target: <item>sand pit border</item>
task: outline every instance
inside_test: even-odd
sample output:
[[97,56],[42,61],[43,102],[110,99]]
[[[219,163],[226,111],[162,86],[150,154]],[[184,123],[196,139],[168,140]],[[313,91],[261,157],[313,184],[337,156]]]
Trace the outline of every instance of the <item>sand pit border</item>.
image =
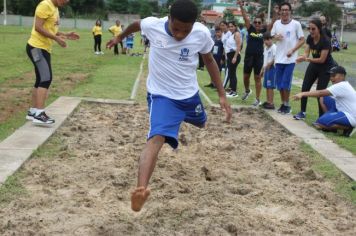
[[[10,136],[0,143],[0,186],[11,175],[19,169],[22,165],[32,154],[36,149],[49,139],[52,135],[73,112],[82,101],[112,104],[118,104],[135,105],[137,102],[130,100],[121,100],[101,99],[89,98],[67,97],[60,97],[45,109],[56,118],[56,124],[52,127],[42,127],[34,126],[31,122],[27,122]],[[334,164],[343,172],[353,180],[356,180],[356,158],[352,153],[341,148],[326,137],[321,133],[317,131],[303,122],[293,120],[290,115],[283,115],[279,114],[274,111],[265,112],[292,133],[303,140],[319,153]],[[243,107],[247,107],[251,108],[251,106],[233,106],[233,109],[238,109]],[[219,107],[216,103],[210,106]],[[209,105],[212,102],[208,100]]]

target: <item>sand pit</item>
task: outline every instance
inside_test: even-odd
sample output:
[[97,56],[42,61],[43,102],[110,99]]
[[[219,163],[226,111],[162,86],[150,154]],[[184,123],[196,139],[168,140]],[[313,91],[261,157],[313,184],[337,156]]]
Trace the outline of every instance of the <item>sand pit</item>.
[[130,208],[130,190],[136,185],[137,161],[145,142],[148,120],[146,106],[113,105],[100,105],[91,103],[81,105],[44,147],[50,150],[49,157],[33,158],[25,164],[22,170],[23,179],[20,181],[27,190],[28,194],[0,207],[0,235],[247,235],[293,234],[298,235],[354,235],[356,231],[356,208],[333,192],[331,184],[311,170],[309,159],[299,148],[300,140],[291,135],[259,110],[242,110],[234,114],[233,124],[222,123],[224,118],[215,108],[208,111],[209,119],[208,128],[201,130],[186,124],[181,127],[179,151],[173,151],[166,145],[161,152],[156,169],[151,180],[151,196],[140,213],[133,213]]

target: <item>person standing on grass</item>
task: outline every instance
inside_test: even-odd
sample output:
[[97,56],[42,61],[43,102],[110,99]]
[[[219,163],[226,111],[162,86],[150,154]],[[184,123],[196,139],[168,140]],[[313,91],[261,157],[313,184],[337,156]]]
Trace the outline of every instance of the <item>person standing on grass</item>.
[[[306,70],[302,86],[302,92],[309,91],[314,83],[317,81],[317,85],[316,89],[319,90],[326,89],[328,85],[330,78],[328,72],[335,64],[331,54],[331,43],[329,37],[323,34],[322,25],[321,21],[317,18],[316,18],[309,21],[309,30],[310,34],[307,38],[306,42],[304,55],[297,58],[297,63],[305,61],[310,63],[309,64]],[[301,108],[300,112],[293,116],[295,120],[301,120],[306,118],[307,97],[303,97],[301,100]],[[323,110],[320,104],[319,98],[318,97],[319,116],[323,115]],[[312,58],[308,57],[311,53]]]
[[32,106],[28,111],[26,119],[32,120],[34,124],[47,125],[55,123],[55,120],[49,117],[44,110],[45,104],[48,94],[48,90],[51,84],[52,80],[51,54],[53,41],[57,42],[63,48],[67,47],[65,40],[75,40],[79,39],[79,35],[73,32],[67,33],[58,32],[59,20],[60,20],[59,15],[58,7],[61,7],[67,4],[70,0],[43,0],[36,6],[34,24],[32,29],[30,38],[27,43],[26,50],[28,56],[33,64],[35,69],[36,79],[32,93]]
[[[218,66],[220,74],[221,75],[223,55],[224,52],[222,40],[221,41],[222,32],[218,25],[213,32],[215,33],[214,40],[214,45],[212,51],[213,56]],[[213,79],[211,79],[209,84],[205,85],[205,87],[215,88],[215,86],[212,80]]]
[[346,75],[346,70],[341,66],[335,66],[329,70],[330,78],[333,85],[327,88],[322,90],[308,91],[299,93],[293,96],[294,100],[299,100],[305,97],[320,97],[320,103],[322,108],[325,113],[322,114],[314,124],[316,128],[321,129],[324,131],[330,131],[337,132],[340,128],[343,132],[343,135],[347,137],[351,136],[356,125],[356,92],[349,82],[345,81]]
[[230,123],[231,115],[231,108],[227,100],[220,80],[218,67],[211,53],[211,49],[213,45],[209,30],[203,25],[196,21],[198,14],[197,6],[190,0],[177,0],[171,5],[169,17],[162,18],[150,17],[135,22],[128,26],[121,35],[107,43],[107,47],[110,48],[131,33],[143,30],[150,41],[151,45],[149,57],[149,72],[147,82],[147,98],[150,117],[150,127],[146,144],[139,161],[138,180],[137,186],[131,194],[131,208],[135,211],[140,211],[150,194],[148,183],[155,167],[159,152],[165,142],[173,148],[178,148],[178,133],[181,123],[185,121],[201,128],[205,126],[207,118],[203,105],[199,96],[199,88],[197,80],[196,67],[198,60],[198,53],[202,54],[205,65],[217,88],[221,108],[226,111],[226,120]]
[[101,20],[98,19],[95,24],[95,25],[92,30],[92,31],[94,38],[94,51],[96,55],[104,54],[101,50],[102,35],[102,31]]
[[131,50],[132,51],[134,43],[134,34],[132,33],[130,34],[126,37],[126,51],[127,55],[130,55]]
[[235,22],[229,22],[228,24],[231,34],[229,37],[226,41],[226,46],[227,70],[227,77],[226,81],[230,81],[230,88],[231,90],[227,92],[226,96],[230,98],[238,97],[237,90],[237,69],[239,62],[240,64],[241,57],[240,53],[241,47],[241,36],[238,28],[237,27]]
[[[116,24],[112,26],[109,28],[109,32],[111,32],[115,38],[116,37],[122,32],[122,30],[121,25],[119,20],[116,20]],[[119,55],[118,45],[117,43],[114,47],[114,55]]]
[[292,83],[294,69],[296,60],[298,56],[298,51],[300,47],[304,44],[304,34],[300,22],[299,22],[291,18],[292,9],[291,4],[287,2],[283,2],[285,3],[280,4],[280,19],[274,22],[271,34],[276,42],[276,55],[275,60],[276,76],[276,80],[277,88],[280,92],[281,99],[282,103],[278,111],[278,112],[283,114],[287,114],[291,113],[291,107],[289,103],[290,92]]
[[275,84],[275,68],[274,63],[276,51],[276,45],[272,42],[272,37],[269,32],[265,32],[263,36],[265,46],[264,53],[264,62],[263,67],[261,71],[260,77],[264,76],[264,80],[263,85],[266,90],[267,100],[267,101],[262,104],[262,107],[266,109],[275,109],[274,102],[274,90],[276,85]]
[[228,84],[228,79],[227,77],[228,73],[226,63],[227,59],[226,58],[226,42],[229,37],[231,34],[231,33],[228,28],[228,23],[225,21],[221,21],[219,25],[222,32],[222,38],[221,38],[223,45],[224,49],[223,66],[225,73],[223,85],[226,90],[230,90]]

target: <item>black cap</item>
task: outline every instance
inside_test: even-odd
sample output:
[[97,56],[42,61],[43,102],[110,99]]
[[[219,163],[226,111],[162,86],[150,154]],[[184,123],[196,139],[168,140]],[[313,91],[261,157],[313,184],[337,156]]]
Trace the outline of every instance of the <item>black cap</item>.
[[340,66],[334,66],[336,67],[332,67],[328,72],[330,74],[341,74],[346,75],[346,71],[344,67]]

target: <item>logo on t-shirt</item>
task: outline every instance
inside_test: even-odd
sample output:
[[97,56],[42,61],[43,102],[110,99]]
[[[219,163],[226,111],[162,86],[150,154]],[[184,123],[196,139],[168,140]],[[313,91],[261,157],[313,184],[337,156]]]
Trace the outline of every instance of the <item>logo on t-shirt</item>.
[[291,34],[290,30],[289,32],[288,30],[286,33],[286,38],[290,38]]
[[181,48],[181,52],[180,56],[179,61],[187,61],[188,59],[189,53],[189,49],[187,48],[183,48],[182,50]]

